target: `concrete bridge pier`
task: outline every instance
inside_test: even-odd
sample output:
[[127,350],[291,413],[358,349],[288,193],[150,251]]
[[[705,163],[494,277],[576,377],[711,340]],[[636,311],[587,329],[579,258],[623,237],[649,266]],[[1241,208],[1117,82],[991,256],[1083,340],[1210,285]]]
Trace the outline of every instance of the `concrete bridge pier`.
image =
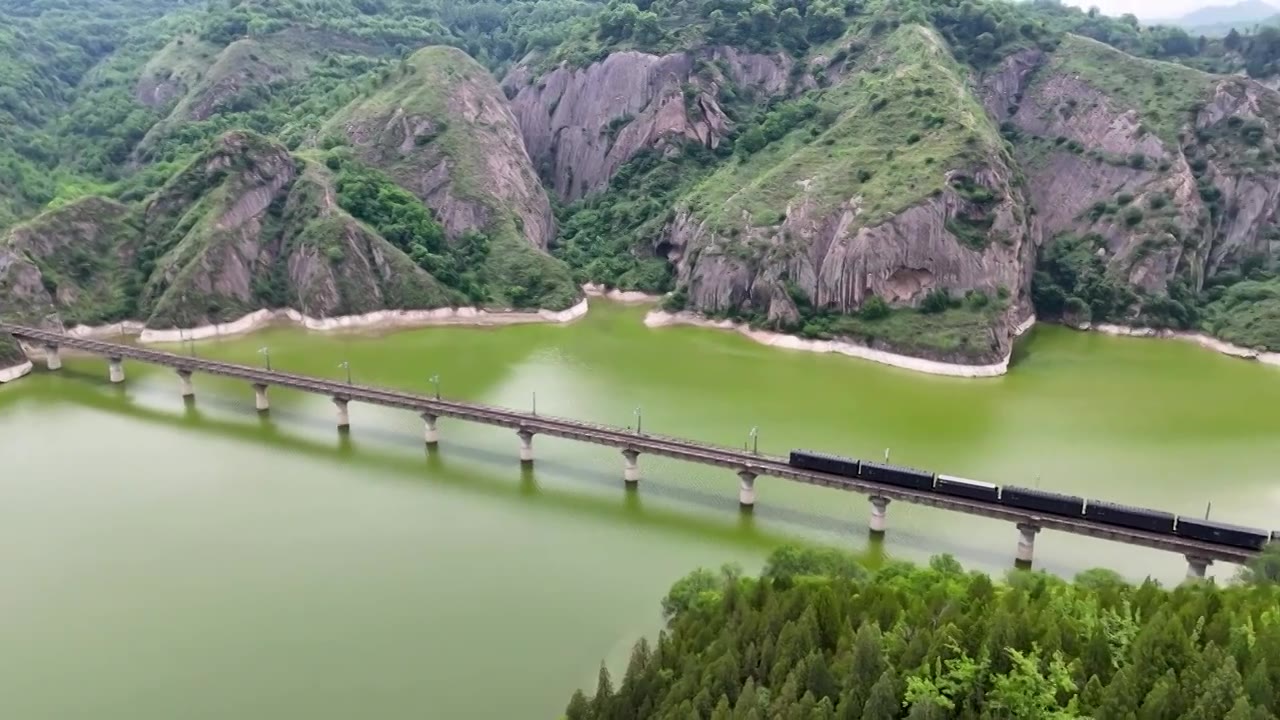
[[437,425],[438,420],[438,416],[428,413],[422,413],[421,416],[425,423],[424,436],[424,441],[427,446],[434,447],[439,443],[439,433]]
[[889,498],[878,496],[870,496],[870,500],[872,508],[869,523],[870,532],[874,535],[883,535],[887,529],[887,508],[890,502]]
[[122,358],[112,356],[109,360],[109,374],[110,382],[114,384],[124,383],[125,379],[125,375]]
[[532,464],[534,460],[533,449],[533,441],[534,433],[527,430],[521,430],[517,432],[520,442],[520,462],[525,465]]
[[47,370],[54,371],[61,369],[62,365],[59,346],[55,344],[45,344],[44,349]]
[[1016,560],[1018,564],[1028,565],[1032,564],[1034,555],[1034,548],[1036,535],[1040,532],[1041,527],[1027,523],[1020,523],[1016,526],[1020,533],[1016,553]]
[[739,499],[740,508],[744,510],[752,510],[755,504],[756,496],[754,484],[757,477],[756,473],[747,469],[741,469],[737,474],[740,480]]
[[1206,576],[1208,566],[1212,563],[1211,559],[1204,558],[1191,555],[1187,555],[1186,559],[1188,563],[1187,578],[1193,580],[1203,580]]
[[624,461],[624,482],[628,485],[634,485],[640,481],[641,477],[640,469],[638,465],[638,460],[639,454],[636,450],[622,450]]
[[177,372],[180,382],[181,394],[183,398],[187,398],[194,397],[195,393],[192,381],[192,372],[189,370],[178,369]]
[[267,388],[269,387],[265,384],[258,383],[253,385],[255,392],[256,409],[260,412],[266,412],[270,410],[270,405]]
[[345,398],[338,397],[334,397],[333,402],[335,406],[337,414],[337,426],[339,430],[349,429],[350,425],[349,414],[348,410],[349,400]]

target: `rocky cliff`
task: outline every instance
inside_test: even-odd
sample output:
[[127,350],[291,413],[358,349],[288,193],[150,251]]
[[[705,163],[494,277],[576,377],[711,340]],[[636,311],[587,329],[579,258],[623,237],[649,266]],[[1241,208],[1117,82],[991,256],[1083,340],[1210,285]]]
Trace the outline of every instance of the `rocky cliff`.
[[891,324],[836,322],[828,332],[855,336],[870,343],[936,359],[966,362],[992,362],[1009,354],[1013,328],[1027,316],[1026,282],[1036,238],[1012,164],[993,126],[966,86],[966,77],[934,32],[919,26],[904,26],[832,71],[840,79],[823,93],[818,126],[802,127],[748,157],[737,159],[709,176],[682,203],[680,213],[664,237],[678,266],[678,282],[692,308],[715,314],[755,315],[778,327],[800,329],[817,313],[853,316],[874,297],[894,307],[918,307],[932,293],[984,295],[973,317],[955,317],[961,333],[899,332]]
[[1137,319],[1146,300],[1166,295],[1175,279],[1197,292],[1217,273],[1238,267],[1250,257],[1274,257],[1270,230],[1280,201],[1280,171],[1275,160],[1280,94],[1244,78],[1215,76],[1176,65],[1137,59],[1091,40],[1070,35],[1052,52],[1027,51],[1010,56],[983,80],[983,96],[989,110],[1012,135],[1047,241],[1064,236],[1093,236],[1110,275],[1133,289],[1138,300],[1124,309],[1130,320]]
[[659,56],[635,51],[616,52],[584,68],[564,65],[540,74],[536,62],[519,66],[503,79],[503,90],[511,100],[528,152],[541,175],[562,199],[572,201],[603,188],[623,164],[645,149],[664,149],[689,140],[714,149],[729,135],[732,124],[720,104],[721,91],[729,85],[763,100],[787,91],[795,60],[781,53],[769,54],[743,53],[726,46]]
[[[351,104],[332,119],[321,134],[326,138],[336,137],[349,144],[358,159],[386,174],[419,197],[440,221],[451,240],[471,231],[486,234],[495,246],[481,271],[494,288],[527,283],[530,277],[539,278],[546,308],[562,309],[576,302],[578,293],[565,266],[544,252],[555,235],[555,223],[547,195],[536,175],[509,104],[487,70],[456,48],[430,47],[419,51],[399,66],[376,92]],[[512,298],[494,297],[497,304]]]
[[229,133],[141,205],[133,208],[93,197],[46,214],[13,230],[0,248],[0,294],[14,301],[1,310],[7,319],[49,325],[108,322],[127,318],[143,320],[150,328],[188,327],[229,320],[259,308],[288,306],[313,316],[361,313],[384,308],[433,308],[455,304],[459,299],[395,247],[337,207],[328,171],[293,157],[281,146],[251,133]]

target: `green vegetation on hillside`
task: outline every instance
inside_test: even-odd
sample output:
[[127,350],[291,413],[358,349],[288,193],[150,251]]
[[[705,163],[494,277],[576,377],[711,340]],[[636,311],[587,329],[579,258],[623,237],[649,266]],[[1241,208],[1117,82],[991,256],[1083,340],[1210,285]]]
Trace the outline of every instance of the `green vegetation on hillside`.
[[1144,125],[1169,147],[1176,147],[1179,142],[1178,134],[1200,108],[1210,92],[1213,78],[1201,72],[1173,63],[1148,61],[1128,56],[1102,43],[1078,36],[1067,35],[1052,56],[1050,70],[1075,76],[1104,93],[1112,100],[1137,111]]
[[336,183],[340,205],[355,217],[367,223],[396,247],[407,254],[418,266],[446,285],[456,289],[474,303],[485,304],[488,300],[488,294],[478,274],[489,253],[490,241],[483,233],[467,232],[453,242],[447,242],[443,230],[427,208],[414,196],[397,185],[381,172],[348,161],[343,164]]
[[949,556],[935,557],[926,568],[896,562],[871,572],[835,552],[784,548],[774,553],[760,578],[743,577],[739,569],[699,570],[676,583],[662,605],[669,625],[654,644],[637,642],[623,677],[616,682],[602,665],[594,697],[576,692],[567,706],[566,720],[699,717],[720,720],[787,718],[828,720],[1069,719],[1269,720],[1280,710],[1280,593],[1267,571],[1273,563],[1260,563],[1247,585],[1224,588],[1203,581],[1168,591],[1150,580],[1134,587],[1107,570],[1088,570],[1071,583],[1040,573],[1012,573],[1003,584],[962,568]]
[[[754,226],[774,226],[782,220],[781,211],[792,204],[806,203],[815,217],[846,201],[858,207],[859,225],[873,226],[944,187],[947,170],[988,161],[1002,152],[994,127],[968,90],[963,77],[936,35],[921,26],[901,26],[864,51],[856,68],[833,87],[813,94],[815,111],[779,139],[750,154],[741,153],[707,178],[683,201],[693,214],[715,230],[729,233],[747,217]],[[881,57],[893,57],[893,63],[880,63]]]

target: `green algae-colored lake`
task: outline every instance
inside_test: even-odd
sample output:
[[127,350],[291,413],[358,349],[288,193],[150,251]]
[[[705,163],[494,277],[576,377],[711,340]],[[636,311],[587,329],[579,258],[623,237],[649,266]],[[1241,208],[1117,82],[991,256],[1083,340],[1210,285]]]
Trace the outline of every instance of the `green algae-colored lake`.
[[[40,373],[0,389],[0,672],[6,718],[544,718],[558,716],[575,686],[591,686],[601,658],[620,668],[634,640],[659,628],[659,600],[672,581],[695,566],[737,562],[754,571],[773,546],[797,539],[867,550],[865,497],[761,478],[755,515],[739,515],[733,473],[644,456],[639,492],[624,492],[616,451],[538,437],[536,468],[521,472],[513,433],[441,420],[442,445],[431,454],[422,446],[419,417],[353,404],[351,435],[338,435],[328,399],[273,390],[270,417],[255,414],[251,389],[241,383],[196,376],[197,402],[184,407],[172,371],[131,364],[126,387],[110,386],[102,360],[70,358],[61,374]],[[645,329],[642,310],[596,302],[589,317],[574,325],[430,329],[383,336],[318,336],[287,328],[196,347],[199,355],[256,363],[265,344],[276,368],[340,378],[347,359],[358,381],[426,390],[437,373],[444,395],[527,409],[536,393],[538,411],[627,426],[640,406],[644,429],[742,445],[757,425],[761,450],[779,454],[797,445],[878,457],[889,447],[894,461],[995,481],[1027,484],[1188,513],[1248,524],[1280,527],[1280,371],[1173,342],[1110,338],[1042,326],[1023,342],[1012,374],[996,380],[937,379],[850,359],[771,350],[732,334],[689,328]],[[947,551],[969,566],[1000,572],[1012,565],[1017,531],[1002,523],[894,503],[885,546],[868,551],[915,559]],[[1045,531],[1037,542],[1037,565],[1066,575],[1096,565],[1173,582],[1186,567],[1177,556]]]

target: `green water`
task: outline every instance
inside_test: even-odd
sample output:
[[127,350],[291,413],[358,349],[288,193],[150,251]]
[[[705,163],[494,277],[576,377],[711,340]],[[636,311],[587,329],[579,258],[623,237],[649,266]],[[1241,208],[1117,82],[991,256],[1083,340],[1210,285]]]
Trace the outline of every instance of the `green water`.
[[[658,600],[672,581],[693,567],[733,561],[755,570],[775,545],[794,538],[867,550],[865,498],[762,477],[755,516],[739,515],[733,473],[644,456],[639,492],[624,492],[616,451],[538,437],[536,469],[521,472],[511,431],[443,421],[440,451],[426,452],[417,416],[353,404],[351,435],[337,433],[328,399],[274,390],[269,418],[254,413],[252,390],[242,383],[196,376],[197,403],[184,407],[173,372],[130,363],[125,388],[108,385],[104,360],[71,358],[61,374],[39,373],[0,390],[0,707],[11,718],[544,718],[558,715],[574,687],[591,685],[602,657],[619,669],[635,639],[660,627]],[[426,390],[437,373],[444,395],[527,409],[536,393],[538,411],[627,426],[639,405],[644,429],[740,445],[758,425],[760,450],[778,454],[800,445],[892,460],[1000,482],[1030,484],[1190,513],[1243,523],[1280,526],[1280,372],[1177,343],[1105,337],[1042,327],[1021,345],[1016,368],[1005,378],[981,381],[934,378],[848,359],[767,349],[732,334],[689,328],[645,329],[642,310],[595,303],[589,318],[570,326],[428,329],[381,337],[309,335],[289,328],[196,347],[199,355],[255,363],[264,344],[275,367],[339,378],[348,358],[358,381]],[[915,559],[950,551],[970,566],[1003,572],[1012,562],[1017,532],[1007,524],[894,503],[886,542],[868,551]],[[1097,564],[1173,582],[1185,571],[1177,556],[1045,531],[1037,542],[1037,564],[1065,575]]]

